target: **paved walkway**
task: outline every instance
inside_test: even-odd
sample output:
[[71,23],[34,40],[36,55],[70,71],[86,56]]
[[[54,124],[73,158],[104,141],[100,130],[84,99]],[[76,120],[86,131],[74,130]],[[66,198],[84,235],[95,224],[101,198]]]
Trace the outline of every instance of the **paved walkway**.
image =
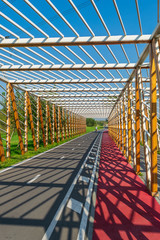
[[141,240],[145,239],[154,240],[160,239],[160,206],[153,196],[150,196],[144,184],[139,177],[135,174],[133,170],[106,131],[104,132],[102,140],[102,147],[98,183],[97,196],[95,214],[93,240],[105,240],[109,239],[118,240],[136,239]]
[[[14,167],[0,171],[0,240],[52,240],[67,240],[76,239],[80,228],[81,218],[83,213],[82,209],[85,202],[89,184],[92,173],[93,159],[85,159],[89,151],[92,147],[98,133],[94,132],[82,136],[50,150],[44,153],[40,154],[29,160],[20,163],[15,167]],[[80,176],[80,170],[82,171]],[[77,203],[79,204],[77,208]]]

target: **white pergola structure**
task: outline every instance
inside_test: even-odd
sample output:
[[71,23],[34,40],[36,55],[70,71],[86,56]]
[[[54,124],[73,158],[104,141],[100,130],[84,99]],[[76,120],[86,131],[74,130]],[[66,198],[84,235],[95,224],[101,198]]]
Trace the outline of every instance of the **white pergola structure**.
[[[157,195],[157,149],[160,149],[160,62],[160,45],[159,0],[140,1],[136,0],[106,0],[63,0],[59,1],[43,0],[39,1],[33,0],[0,0],[0,81],[7,83],[7,113],[2,112],[6,117],[7,123],[1,120],[7,127],[7,131],[0,129],[6,133],[6,147],[8,156],[10,148],[10,122],[9,117],[10,91],[8,86],[11,86],[12,102],[15,120],[18,124],[17,128],[21,150],[24,154],[24,148],[20,128],[25,134],[25,149],[27,149],[27,112],[29,112],[34,146],[35,150],[39,147],[39,115],[41,119],[41,127],[43,131],[43,138],[44,146],[48,141],[48,127],[50,128],[51,140],[53,144],[55,125],[56,129],[57,143],[60,136],[60,126],[62,139],[67,133],[71,134],[85,131],[85,118],[108,118],[109,134],[129,161],[132,162],[136,173],[140,173],[140,141],[143,145],[146,170],[146,179],[148,188],[153,195]],[[20,94],[25,93],[25,102],[22,108],[25,116],[25,124],[18,119],[13,88],[23,90]],[[37,106],[33,111],[37,113],[36,124],[31,116],[33,101],[32,104],[28,93],[37,99]],[[52,114],[53,120],[48,122],[50,111],[48,103],[52,103]],[[45,114],[46,124],[45,130],[43,124],[43,110]],[[43,108],[40,99],[44,99],[46,103],[45,110]],[[77,131],[77,127],[82,122],[82,131]],[[4,147],[2,143],[5,139],[0,139],[0,149]],[[68,127],[64,127],[62,123],[64,119]],[[25,130],[21,128],[20,123],[24,125]],[[37,128],[36,137],[33,130]],[[0,96],[5,98],[1,92]]]
[[[140,15],[140,10],[146,3],[139,7],[138,0],[127,2],[129,11],[133,9],[134,13],[131,19],[121,14],[124,2],[115,0],[105,1],[92,0],[88,1],[75,1],[71,0],[55,1],[48,0],[38,1],[30,0],[18,1],[1,0],[0,25],[0,77],[1,81],[11,83],[15,87],[31,93],[55,104],[58,106],[62,106],[72,112],[77,113],[85,117],[102,118],[108,118],[117,100],[128,81],[134,80],[136,67],[139,66],[145,71],[143,81],[148,87],[149,77],[149,61],[146,60],[149,51],[148,47],[154,37],[157,37],[160,32],[159,23],[154,32],[149,34],[143,34],[142,22]],[[124,23],[123,18],[129,23],[135,21],[136,29],[135,35],[128,34]],[[158,12],[158,22],[159,20],[159,0],[157,6]],[[110,29],[113,24],[116,29]],[[149,1],[151,5],[154,1]],[[111,33],[116,31],[116,35]]]

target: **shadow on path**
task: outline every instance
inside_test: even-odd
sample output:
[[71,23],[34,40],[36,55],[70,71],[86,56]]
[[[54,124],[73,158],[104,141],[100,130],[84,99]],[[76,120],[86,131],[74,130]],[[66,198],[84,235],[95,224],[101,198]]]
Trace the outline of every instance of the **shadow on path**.
[[132,168],[108,134],[107,132],[104,132],[102,140],[102,144],[98,183],[97,196],[95,214],[93,240],[110,239],[116,240],[123,239],[136,239],[140,240],[145,239],[156,240],[160,239],[160,206],[154,198],[150,196],[146,187],[139,177],[137,176]]

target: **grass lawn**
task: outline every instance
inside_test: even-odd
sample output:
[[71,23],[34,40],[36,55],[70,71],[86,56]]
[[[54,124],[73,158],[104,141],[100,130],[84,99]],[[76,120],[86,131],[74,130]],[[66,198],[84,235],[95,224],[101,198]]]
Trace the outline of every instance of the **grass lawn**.
[[[96,130],[96,127],[94,126],[90,127],[86,127],[86,133],[88,133]],[[97,129],[100,130],[104,127],[98,126],[97,125]]]
[[[34,152],[33,143],[31,132],[28,133],[28,152],[27,152],[23,155],[21,155],[21,151],[20,150],[18,137],[17,132],[15,132],[11,139],[11,158],[7,159],[7,157],[5,162],[0,162],[0,169],[2,169],[10,166],[17,163],[41,153],[57,146],[68,141],[77,137],[81,135],[77,135],[71,138],[68,138],[58,143],[50,144],[50,143],[45,147],[44,148],[43,143],[41,140],[39,144],[39,148],[36,152],[35,150]],[[95,131],[95,127],[87,127],[86,129],[86,133],[88,133],[94,131]],[[4,143],[3,141],[4,147],[6,147],[5,141]],[[4,136],[2,135],[3,138],[6,138],[5,134]],[[97,128],[100,129],[100,127]]]
[[[38,154],[48,150],[57,146],[68,141],[77,137],[81,135],[77,135],[71,138],[63,139],[65,140],[58,142],[60,143],[54,142],[54,144],[50,144],[50,143],[45,147],[43,146],[43,142],[41,141],[40,140],[39,147],[36,152],[35,150],[34,152],[32,136],[30,132],[28,135],[28,152],[27,152],[23,155],[21,155],[21,153],[19,145],[18,137],[17,133],[15,133],[12,138],[11,141],[11,156],[8,160],[6,157],[6,161],[2,162],[0,162],[0,169],[2,169],[10,166],[24,160],[34,156]],[[5,148],[5,143],[4,146]]]

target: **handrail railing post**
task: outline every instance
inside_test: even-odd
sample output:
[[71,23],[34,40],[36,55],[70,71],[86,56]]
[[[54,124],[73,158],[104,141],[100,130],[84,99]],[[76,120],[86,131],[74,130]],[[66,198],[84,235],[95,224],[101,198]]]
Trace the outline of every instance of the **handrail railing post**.
[[157,193],[158,189],[157,180],[157,98],[156,81],[157,79],[156,72],[155,49],[155,44],[152,40],[152,42],[150,45],[150,87],[150,118],[151,124],[150,128],[151,142],[151,189],[152,195],[158,194]]
[[138,68],[136,68],[136,72],[135,87],[136,103],[136,169],[135,169],[137,174],[138,173],[140,172],[140,106],[139,95],[138,80]]
[[10,126],[11,122],[10,117],[11,112],[10,97],[10,83],[7,83],[6,88],[7,91],[6,102],[7,114],[6,112],[7,116],[7,132],[6,141],[7,139],[6,144],[6,157],[9,158],[10,158],[10,143],[11,139],[10,132]]
[[128,161],[130,164],[131,160],[131,135],[132,137],[131,128],[132,130],[131,125],[131,95],[130,88],[130,84],[128,84]]

